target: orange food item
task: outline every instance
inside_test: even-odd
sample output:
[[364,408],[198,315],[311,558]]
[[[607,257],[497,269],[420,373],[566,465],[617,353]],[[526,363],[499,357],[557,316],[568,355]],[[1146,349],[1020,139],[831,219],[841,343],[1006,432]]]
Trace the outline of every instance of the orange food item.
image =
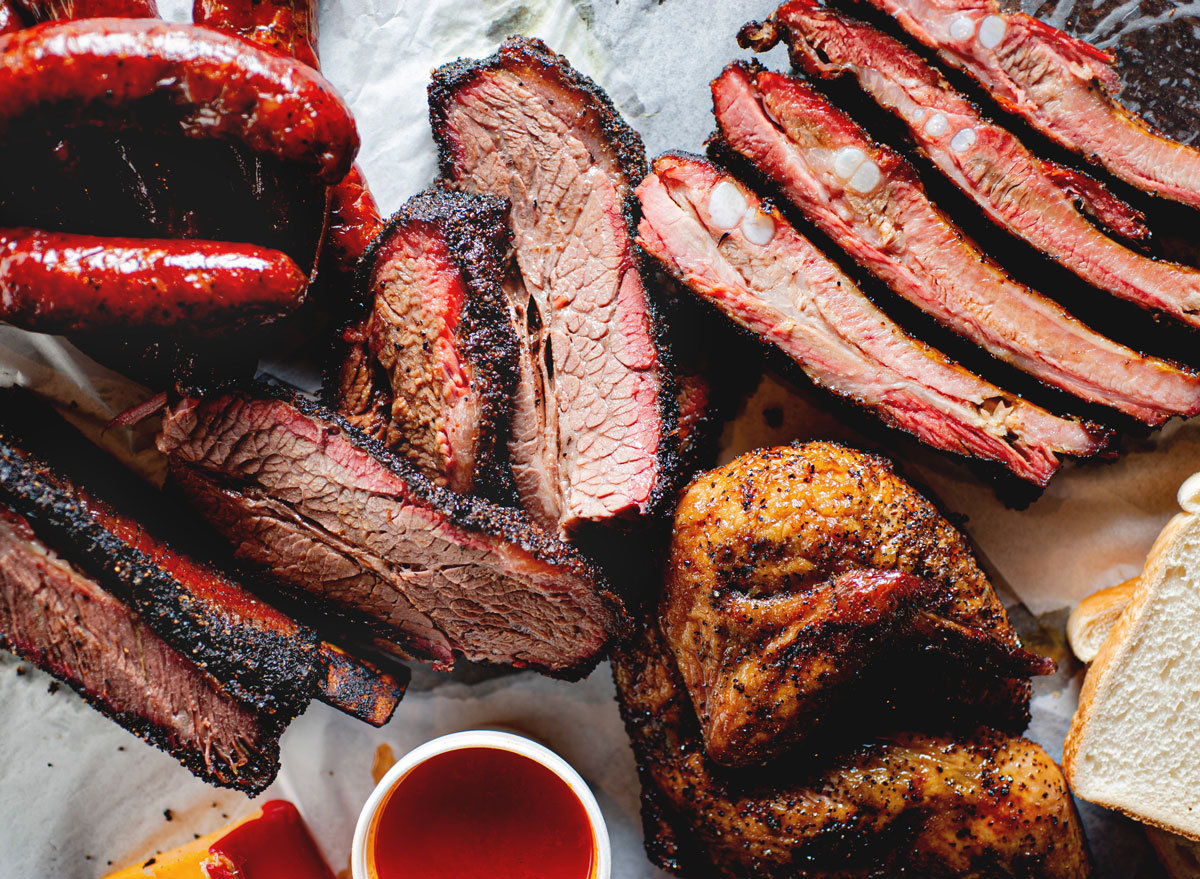
[[275,800],[264,803],[258,811],[215,832],[169,852],[109,875],[106,879],[277,879],[334,879],[296,808],[288,801]]

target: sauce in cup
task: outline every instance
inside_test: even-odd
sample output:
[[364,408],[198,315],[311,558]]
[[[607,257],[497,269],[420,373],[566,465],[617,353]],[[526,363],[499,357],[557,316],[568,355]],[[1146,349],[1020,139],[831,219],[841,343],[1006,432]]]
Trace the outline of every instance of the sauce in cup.
[[[366,867],[354,875],[363,879],[581,879],[606,879],[607,867],[600,869],[600,847],[607,856],[607,836],[594,801],[578,776],[555,755],[525,738],[486,731],[445,737],[412,752],[419,758],[385,778],[372,812],[365,813],[359,827],[365,832],[356,866]],[[497,747],[485,739],[460,739],[477,735],[499,737]],[[459,746],[438,748],[437,743],[456,739]]]

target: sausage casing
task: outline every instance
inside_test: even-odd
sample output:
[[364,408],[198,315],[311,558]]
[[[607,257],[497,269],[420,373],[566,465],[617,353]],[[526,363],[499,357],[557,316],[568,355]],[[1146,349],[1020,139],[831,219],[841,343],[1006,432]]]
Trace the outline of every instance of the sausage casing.
[[0,320],[37,332],[67,333],[118,330],[128,333],[144,330],[183,329],[199,334],[270,322],[294,310],[302,301],[308,278],[286,254],[254,245],[190,240],[109,238],[18,228],[0,229]]
[[283,55],[251,46],[241,39],[206,28],[144,19],[101,18],[43,24],[0,37],[0,140],[14,122],[39,118],[48,113],[83,124],[99,124],[114,128],[147,127],[159,119],[191,138],[215,138],[240,142],[253,151],[297,163],[328,184],[340,182],[350,170],[360,142],[351,113],[331,85],[315,70]]

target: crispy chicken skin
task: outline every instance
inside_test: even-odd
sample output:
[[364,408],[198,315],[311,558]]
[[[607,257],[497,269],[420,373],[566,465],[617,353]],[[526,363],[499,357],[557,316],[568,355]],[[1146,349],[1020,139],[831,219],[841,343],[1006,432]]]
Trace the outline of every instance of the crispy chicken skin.
[[[685,491],[677,510],[665,585],[659,609],[662,629],[699,717],[707,756],[730,766],[759,763],[796,743],[835,710],[865,710],[864,702],[891,702],[908,712],[919,699],[918,719],[927,726],[933,715],[973,726],[981,721],[1018,733],[1028,721],[1028,675],[1052,671],[1053,663],[1021,650],[1003,608],[963,538],[930,503],[894,474],[888,461],[827,442],[757,451],[697,478]],[[867,684],[878,698],[864,698]]]
[[761,769],[725,770],[704,756],[696,718],[677,668],[657,626],[651,623],[614,653],[613,665],[624,718],[631,737],[643,788],[643,815],[648,853],[658,865],[692,879],[875,879],[879,877],[1083,879],[1091,873],[1080,824],[1061,771],[1040,747],[1022,738],[983,728],[962,739],[907,732],[824,754],[794,753]]

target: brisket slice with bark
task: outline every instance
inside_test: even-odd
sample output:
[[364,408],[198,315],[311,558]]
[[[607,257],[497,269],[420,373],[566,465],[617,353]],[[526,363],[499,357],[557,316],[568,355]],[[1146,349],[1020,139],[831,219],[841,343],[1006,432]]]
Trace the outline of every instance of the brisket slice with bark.
[[206,552],[196,535],[208,530],[167,503],[165,499],[84,439],[46,404],[23,391],[0,392],[0,500],[36,525],[40,539],[131,608],[148,627],[241,703],[285,725],[306,708],[313,696],[377,726],[388,720],[406,687],[408,670],[400,669],[403,681],[352,657],[253,594],[214,566],[197,560]]
[[1200,413],[1200,376],[1154,357],[1146,357],[1091,330],[1050,299],[1012,279],[930,200],[912,167],[894,151],[872,142],[861,128],[811,87],[796,78],[746,65],[731,65],[712,83],[714,110],[722,141],[781,189],[787,198],[836,243],[905,298],[942,323],[994,355],[1050,385],[1156,425],[1172,415]]
[[1115,97],[1122,88],[1111,54],[1021,12],[1004,12],[998,0],[866,0],[891,17],[914,38],[935,51],[944,62],[973,76],[1004,109],[1017,115],[1051,139],[1134,186],[1152,194],[1200,208],[1200,150],[1173,141],[1126,108]]
[[1103,436],[1085,425],[1054,415],[983,380],[902,331],[875,306],[838,267],[796,232],[780,214],[719,168],[699,157],[670,154],[660,157],[638,190],[642,211],[639,242],[691,291],[765,342],[781,349],[819,386],[869,407],[888,424],[907,431],[934,447],[1003,464],[1020,477],[1043,486],[1060,466],[1059,454],[1090,455],[1103,446]]
[[[765,47],[778,35],[787,40],[793,64],[810,74],[833,78],[849,72],[876,102],[899,117],[920,149],[956,186],[974,200],[994,222],[1027,241],[1094,286],[1147,308],[1158,310],[1194,327],[1200,327],[1200,270],[1136,253],[1099,231],[1075,205],[1082,194],[1092,211],[1128,232],[1138,218],[1097,182],[1069,169],[1037,158],[1010,132],[983,117],[978,109],[917,54],[874,28],[806,0],[796,0],[778,9],[774,23],[744,28],[742,37]],[[1193,379],[1189,412],[1200,406],[1200,384]],[[1151,381],[1144,392],[1150,397],[1156,383]]]
[[579,553],[544,533],[518,512],[442,489],[326,409],[281,392],[234,390],[179,401],[166,416],[158,447],[168,455],[174,482],[233,545],[238,557],[259,567],[296,592],[358,621],[368,621],[408,653],[450,665],[455,651],[471,660],[525,666],[559,677],[576,678],[595,666],[623,614],[619,603]]
[[411,199],[387,224],[367,252],[358,274],[368,311],[342,333],[349,350],[335,378],[335,407],[357,428],[415,464],[430,480],[461,493],[479,493],[511,504],[516,498],[508,463],[507,444],[517,369],[517,333],[511,323],[504,287],[509,261],[506,204],[496,197],[466,195],[436,187]]
[[238,700],[162,639],[127,605],[47,547],[34,532],[30,522],[0,502],[0,645],[66,682],[90,704],[138,736],[170,753],[192,772],[212,784],[258,793],[271,783],[278,769],[281,720]]
[[509,291],[520,303],[532,355],[522,358],[510,454],[523,504],[542,526],[563,530],[653,512],[673,484],[677,441],[675,392],[652,293],[632,238],[630,190],[645,173],[644,149],[638,135],[622,121],[604,92],[537,41],[510,37],[495,55],[481,61],[463,60],[437,69],[429,89],[431,121],[445,179],[453,188],[508,198],[512,241],[522,280]]

